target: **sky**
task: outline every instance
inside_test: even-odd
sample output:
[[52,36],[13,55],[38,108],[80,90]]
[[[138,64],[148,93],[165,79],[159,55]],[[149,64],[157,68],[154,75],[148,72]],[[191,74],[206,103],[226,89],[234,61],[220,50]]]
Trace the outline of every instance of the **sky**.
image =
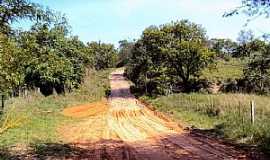
[[249,23],[247,27],[244,26],[247,18],[243,15],[224,18],[221,16],[227,11],[229,11],[240,5],[241,0],[31,0],[33,1],[60,12],[66,15],[71,26],[73,35],[78,35],[83,42],[100,41],[108,43],[112,43],[117,46],[119,41],[125,39],[129,40],[138,39],[142,33],[143,30],[151,25],[159,25],[173,21],[184,19],[187,19],[198,24],[201,24],[207,31],[208,38],[229,38],[236,40],[237,37],[240,30],[245,29],[252,29],[256,34],[258,36],[264,33],[270,33],[270,19],[258,18]]

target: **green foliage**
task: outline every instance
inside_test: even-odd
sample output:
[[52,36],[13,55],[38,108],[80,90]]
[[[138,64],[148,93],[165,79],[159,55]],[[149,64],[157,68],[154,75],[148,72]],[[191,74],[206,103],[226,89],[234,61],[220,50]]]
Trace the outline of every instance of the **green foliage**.
[[53,15],[51,11],[50,10],[46,10],[46,11],[41,8],[41,6],[36,3],[29,2],[28,0],[1,0],[0,3],[0,32],[3,33],[8,34],[12,31],[11,30],[10,24],[21,19],[25,19],[27,18],[31,20],[41,21],[45,21],[47,22],[51,21],[52,17],[51,16]]
[[98,70],[109,68],[111,68],[115,67],[117,60],[117,51],[112,44],[99,43],[95,42],[90,42],[92,43],[88,43],[87,46],[94,57],[94,68]]
[[[91,43],[87,46],[75,36],[70,36],[70,28],[65,17],[60,14],[54,13],[50,9],[45,10],[37,4],[24,0],[5,0],[0,2],[0,27],[1,25],[0,36],[0,92],[6,92],[13,93],[14,96],[19,95],[22,90],[30,90],[36,88],[40,88],[41,92],[46,95],[52,94],[54,90],[58,93],[62,93],[79,87],[84,77],[86,68],[104,69],[114,67],[117,59],[117,51],[115,50],[113,45],[102,43],[103,44]],[[18,31],[11,35],[11,29],[10,25],[15,21],[20,20],[21,19],[29,19],[35,22],[31,29],[23,32]]]
[[260,49],[262,50],[253,56],[253,57],[246,67],[244,71],[245,79],[247,79],[250,84],[251,87],[252,85],[253,90],[258,92],[261,93],[270,93],[270,47],[269,45],[266,47]]
[[21,64],[20,60],[15,57],[21,56],[20,55],[20,49],[18,49],[16,48],[16,44],[13,40],[9,38],[5,35],[0,33],[0,90],[1,92],[5,92],[11,89],[16,86],[21,84],[23,82],[23,78],[22,69],[20,65]]
[[219,39],[213,38],[215,39],[211,39],[209,43],[210,43],[210,48],[216,53],[218,57],[223,58],[226,60],[234,55],[238,46],[238,44],[230,39]]
[[84,68],[82,48],[85,47],[77,39],[67,38],[67,28],[62,22],[61,25],[56,25],[51,28],[46,24],[37,24],[32,27],[31,31],[24,32],[20,33],[18,43],[22,50],[23,57],[19,57],[23,67],[25,76],[25,83],[30,87],[41,87],[45,94],[51,94],[54,87],[58,92],[63,92],[63,89],[67,88],[71,89],[78,86],[80,83],[84,72]]
[[208,66],[208,64],[212,62],[215,54],[207,49],[207,42],[204,29],[199,25],[190,22],[186,20],[181,20],[183,21],[174,22],[157,27],[152,26],[144,30],[142,37],[136,43],[132,51],[132,56],[126,71],[128,77],[135,83],[136,87],[140,88],[147,93],[154,94],[165,94],[173,91],[171,90],[181,83],[185,90],[190,89],[191,80],[197,78],[201,73],[202,69]]
[[118,62],[117,66],[121,67],[127,64],[129,63],[127,62],[129,62],[132,55],[132,51],[134,47],[135,43],[136,42],[130,42],[126,40],[121,40],[123,41],[119,41],[120,46],[119,47]]
[[252,54],[253,50],[253,45],[257,42],[253,43],[254,39],[254,36],[252,31],[251,30],[247,31],[242,30],[242,32],[241,30],[237,39],[239,44],[234,55],[232,56],[237,57],[248,57]]

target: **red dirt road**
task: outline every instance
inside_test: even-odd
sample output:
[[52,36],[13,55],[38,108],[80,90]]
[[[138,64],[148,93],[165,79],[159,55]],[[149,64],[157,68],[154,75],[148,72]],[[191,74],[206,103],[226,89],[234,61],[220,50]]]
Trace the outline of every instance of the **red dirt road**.
[[[119,160],[168,160],[191,159],[217,160],[228,159],[251,159],[240,151],[231,146],[222,144],[215,140],[185,131],[175,123],[167,118],[158,115],[139,102],[130,92],[130,85],[123,75],[123,69],[118,69],[110,75],[111,95],[108,101],[108,107],[104,107],[105,102],[100,102],[103,108],[97,108],[90,105],[88,109],[86,106],[70,109],[63,112],[67,115],[77,114],[83,115],[83,119],[77,123],[62,129],[63,140],[74,145],[76,148],[80,148],[79,154],[68,157],[65,159]],[[87,111],[84,115],[83,111]],[[92,109],[90,113],[88,111]],[[98,110],[96,112],[92,110]]]

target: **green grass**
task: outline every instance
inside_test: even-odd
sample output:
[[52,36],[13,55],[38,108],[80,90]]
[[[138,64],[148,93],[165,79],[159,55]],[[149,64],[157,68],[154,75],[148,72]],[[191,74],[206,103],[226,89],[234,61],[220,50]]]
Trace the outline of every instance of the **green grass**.
[[104,97],[109,86],[108,74],[112,71],[110,70],[96,72],[94,71],[90,71],[88,76],[86,76],[84,84],[77,90],[71,93],[67,93],[66,95],[54,95],[47,97],[41,96],[43,95],[33,94],[25,98],[20,97],[11,99],[7,101],[7,105],[4,116],[10,113],[12,119],[17,119],[15,118],[23,119],[21,124],[17,127],[8,130],[0,135],[0,148],[7,148],[19,145],[26,146],[30,144],[41,143],[55,143],[59,141],[57,131],[58,126],[73,121],[72,119],[65,117],[61,115],[61,111],[66,107],[100,100]]
[[206,79],[213,82],[221,81],[222,82],[227,80],[228,79],[234,79],[239,78],[243,76],[243,69],[246,63],[246,61],[244,60],[233,58],[228,61],[222,60],[218,60],[214,69],[210,69],[208,68],[204,70],[203,70],[201,78],[204,79]]
[[[227,94],[211,95],[195,93],[190,94],[176,94],[168,96],[164,96],[153,99],[146,97],[142,98],[154,105],[157,110],[171,114],[177,120],[184,124],[205,130],[205,129],[210,130],[219,137],[232,140],[236,142],[251,145],[257,145],[269,152],[270,146],[270,97],[253,95],[237,94]],[[254,126],[251,124],[250,117],[250,101],[255,99],[256,107],[256,118]]]

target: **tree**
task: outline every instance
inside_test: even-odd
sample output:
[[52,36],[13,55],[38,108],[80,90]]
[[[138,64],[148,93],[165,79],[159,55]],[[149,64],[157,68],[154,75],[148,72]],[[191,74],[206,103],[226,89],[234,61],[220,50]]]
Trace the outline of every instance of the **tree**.
[[126,65],[129,61],[132,53],[132,50],[134,47],[135,42],[130,42],[126,40],[121,40],[123,41],[119,41],[119,47],[118,62],[117,66],[122,66]]
[[[84,45],[84,43],[76,36],[70,36],[70,27],[67,22],[66,18],[59,13],[54,13],[50,10],[43,10],[42,7],[35,3],[25,0],[2,0],[0,3],[0,83],[0,91],[3,92],[15,93],[12,95],[18,95],[23,87],[30,90],[37,87],[40,88],[42,93],[46,95],[51,95],[55,89],[57,93],[64,93],[67,88],[70,92],[73,89],[78,88],[82,81],[84,76],[86,67],[93,67],[104,68],[114,66],[117,55],[113,45],[104,44],[98,45],[97,50]],[[17,21],[21,19],[29,19],[35,23],[29,31],[24,31],[12,30],[10,26],[14,21]]]
[[238,47],[236,49],[236,53],[235,51],[233,57],[250,57],[250,59],[253,55],[255,53],[259,51],[264,48],[266,44],[265,41],[256,38],[255,40],[253,32],[249,30],[250,31],[242,31],[239,33],[238,42]]
[[24,19],[26,18],[32,20],[41,21],[45,21],[49,22],[52,18],[51,15],[53,15],[50,10],[44,11],[41,6],[36,3],[29,2],[28,0],[1,0],[0,3],[0,32],[7,34],[11,33],[11,29],[10,24],[20,19]]
[[269,93],[270,91],[270,48],[269,43],[268,45],[262,48],[260,48],[260,52],[257,52],[257,54],[254,54],[253,57],[244,70],[244,74],[246,80],[247,79],[252,87],[254,91],[257,91],[261,93]]
[[[0,55],[0,65],[1,71],[0,75],[3,86],[0,87],[2,91],[6,91],[10,92],[12,90],[14,94],[22,87],[26,85],[29,87],[41,87],[45,89],[50,89],[66,85],[68,81],[72,81],[72,78],[74,70],[73,62],[67,57],[63,56],[63,48],[69,48],[65,45],[66,41],[66,37],[68,30],[66,19],[60,15],[54,14],[48,8],[45,12],[42,7],[35,3],[30,2],[26,0],[2,0],[0,3],[0,36],[1,41],[0,48],[1,48]],[[29,19],[36,22],[31,31],[23,32],[12,32],[10,25],[15,21],[17,21],[21,19]]]
[[171,92],[172,88],[180,85],[184,87],[185,90],[190,89],[191,79],[195,79],[200,75],[200,71],[211,63],[215,54],[207,49],[207,41],[204,30],[201,26],[186,20],[183,20],[163,25],[159,27],[152,26],[144,30],[142,37],[136,43],[132,52],[132,56],[126,71],[128,77],[134,82],[137,87],[142,89],[149,93],[165,94]]
[[250,42],[254,40],[254,35],[253,31],[249,30],[245,31],[246,30],[241,30],[239,33],[237,40],[238,41],[240,45],[249,43]]
[[42,24],[38,23],[32,27],[30,31],[23,32],[19,34],[18,41],[19,47],[22,48],[22,52],[23,58],[19,61],[23,62],[22,66],[23,66],[25,74],[24,82],[26,83],[28,87],[40,87],[42,92],[46,95],[48,95],[52,93],[54,89],[59,93],[63,93],[66,88],[70,90],[78,87],[82,80],[84,73],[84,69],[85,65],[88,61],[85,56],[84,51],[85,47],[83,43],[74,37],[68,38],[68,26],[66,23],[65,19],[61,19],[61,21],[51,26],[47,24]]
[[24,75],[22,71],[21,65],[21,61],[17,58],[15,57],[19,57],[21,56],[20,51],[21,50],[17,48],[15,41],[9,38],[5,35],[0,33],[0,92],[7,92],[19,85],[23,83]]
[[220,39],[214,38],[209,41],[210,45],[210,47],[212,50],[213,51],[217,54],[217,56],[221,58],[225,58],[234,56],[235,53],[237,49],[238,45],[238,44],[230,39]]
[[239,45],[238,46],[234,56],[237,57],[249,57],[251,55],[252,51],[252,47],[251,45],[254,40],[254,35],[252,31],[250,30],[246,31],[242,30],[239,34],[237,40]]
[[107,44],[98,42],[90,42],[92,43],[88,43],[87,45],[91,52],[94,57],[94,65],[95,69],[100,70],[108,68],[112,68],[115,67],[117,60],[117,51],[112,44]]
[[264,16],[268,18],[270,13],[270,1],[268,0],[242,0],[242,4],[229,12],[225,13],[224,16],[226,17],[242,13],[250,17],[248,20],[249,21],[260,16]]

